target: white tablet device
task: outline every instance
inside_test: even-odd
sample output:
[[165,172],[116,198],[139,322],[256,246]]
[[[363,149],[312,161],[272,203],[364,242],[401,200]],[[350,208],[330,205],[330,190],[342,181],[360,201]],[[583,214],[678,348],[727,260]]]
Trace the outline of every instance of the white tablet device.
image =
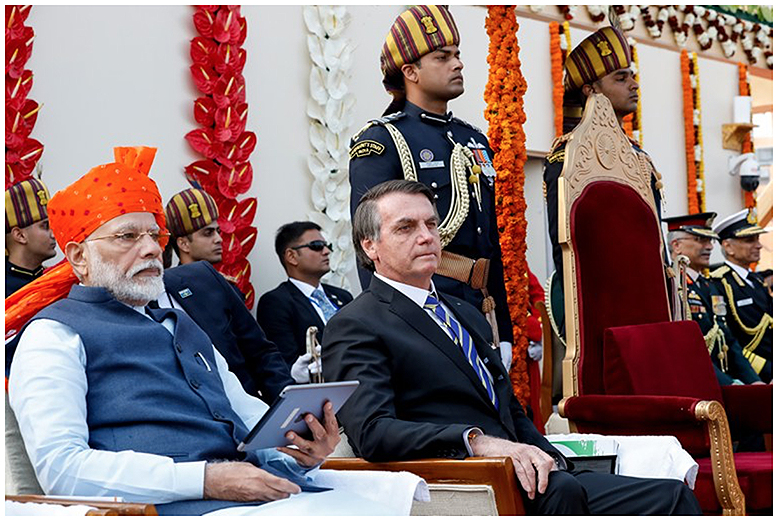
[[329,400],[332,404],[334,412],[338,411],[359,385],[359,380],[350,381],[296,385],[290,385],[284,388],[272,406],[238,446],[238,451],[246,451],[287,446],[289,442],[285,435],[288,431],[292,430],[305,438],[311,439],[311,433],[304,419],[306,413],[311,413],[322,422],[324,404]]

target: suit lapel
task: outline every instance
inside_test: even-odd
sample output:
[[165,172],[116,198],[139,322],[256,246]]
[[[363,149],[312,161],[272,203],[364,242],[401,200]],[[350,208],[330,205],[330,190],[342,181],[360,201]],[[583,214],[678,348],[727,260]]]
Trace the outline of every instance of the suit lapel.
[[[419,306],[404,295],[375,277],[371,281],[370,288],[372,293],[376,294],[379,300],[387,303],[391,312],[400,318],[429,341],[458,367],[480,394],[487,406],[494,411],[494,407],[491,402],[485,388],[481,383],[475,371],[467,360],[461,348],[455,344],[436,322]],[[466,324],[462,323],[463,327],[467,328]]]
[[292,283],[286,280],[285,287],[290,295],[293,302],[303,315],[303,318],[306,323],[317,326],[320,336],[325,326],[319,314],[315,309],[314,306],[301,290]]

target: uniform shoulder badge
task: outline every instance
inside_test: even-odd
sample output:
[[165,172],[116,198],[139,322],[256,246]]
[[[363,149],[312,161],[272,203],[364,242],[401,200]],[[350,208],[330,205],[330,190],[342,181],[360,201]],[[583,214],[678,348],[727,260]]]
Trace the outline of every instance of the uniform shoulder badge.
[[481,134],[485,134],[484,133],[481,129],[474,125],[466,121],[456,117],[452,117],[453,121],[471,129]]
[[731,269],[726,263],[710,273],[710,276],[713,278],[719,279],[725,276]]
[[386,146],[374,140],[363,140],[352,146],[349,152],[350,159],[365,157],[372,154],[379,155],[383,154]]

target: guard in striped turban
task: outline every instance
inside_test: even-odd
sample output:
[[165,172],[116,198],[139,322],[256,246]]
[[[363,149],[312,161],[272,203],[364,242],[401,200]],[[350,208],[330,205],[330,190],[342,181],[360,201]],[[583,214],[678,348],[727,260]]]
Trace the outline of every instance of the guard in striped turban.
[[[9,297],[5,301],[6,339],[16,334],[21,327],[41,309],[67,296],[72,286],[80,281],[91,286],[104,286],[115,295],[139,302],[146,298],[153,299],[163,290],[161,254],[168,237],[161,198],[157,186],[147,175],[157,149],[142,147],[116,147],[114,151],[116,161],[95,167],[68,187],[56,193],[48,202],[48,213],[51,229],[59,247],[67,258],[37,279]],[[139,251],[137,246],[149,251],[145,258],[137,263],[127,254]],[[109,270],[112,264],[119,272]]]
[[218,217],[218,210],[215,200],[203,190],[195,188],[191,188],[180,192],[173,196],[165,207],[166,222],[172,236],[165,254],[164,259],[166,268],[172,265],[172,251],[176,252],[181,264],[187,264],[202,260],[215,264],[222,261],[222,242],[221,231],[217,221]]
[[[562,310],[562,305],[557,306],[555,296],[562,300],[561,276],[562,270],[562,254],[558,239],[558,179],[563,169],[566,146],[570,133],[580,122],[587,99],[592,94],[597,93],[605,95],[611,103],[618,121],[635,112],[638,108],[639,86],[633,71],[631,47],[625,36],[615,27],[607,26],[591,34],[569,53],[565,62],[563,113],[563,134],[555,140],[544,163],[544,191],[547,207],[548,228],[553,249],[553,259],[556,271],[552,283],[552,308]],[[661,174],[652,166],[652,187],[658,218],[661,214],[663,196]],[[632,136],[628,136],[635,153],[645,155],[652,165],[651,159]],[[561,332],[563,328],[563,317],[555,316]]]
[[[438,228],[444,250],[441,264],[434,279],[436,287],[451,294],[460,296],[484,312],[492,328],[493,343],[501,348],[505,362],[510,359],[513,332],[505,287],[495,208],[495,170],[489,140],[480,129],[454,116],[448,109],[448,103],[465,92],[463,70],[459,47],[461,35],[447,6],[415,5],[405,10],[393,21],[381,51],[380,61],[384,87],[393,95],[393,101],[382,118],[372,120],[351,139],[349,170],[351,195],[351,211],[353,215],[362,196],[371,188],[385,181],[397,179],[415,180],[425,184],[434,192],[437,209],[442,221]],[[368,285],[370,274],[361,267],[360,277],[364,288]],[[359,263],[368,266],[364,258]]]
[[49,194],[45,185],[38,179],[30,178],[8,188],[5,193],[6,231],[6,256],[5,285],[6,297],[42,275],[44,270],[42,262],[55,256],[56,243],[50,230],[47,209]]

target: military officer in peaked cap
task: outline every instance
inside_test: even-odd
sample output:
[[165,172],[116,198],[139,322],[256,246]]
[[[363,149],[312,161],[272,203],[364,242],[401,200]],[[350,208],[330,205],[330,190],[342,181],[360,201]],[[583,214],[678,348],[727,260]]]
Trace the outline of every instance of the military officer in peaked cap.
[[773,302],[761,276],[752,271],[751,264],[759,262],[761,246],[759,236],[767,231],[757,224],[754,209],[745,209],[725,218],[715,225],[714,230],[718,235],[725,260],[725,264],[711,273],[713,283],[721,292],[725,299],[727,324],[743,348],[745,356],[764,381],[769,382],[772,378]]
[[42,262],[55,256],[56,243],[53,235],[49,228],[47,209],[49,194],[45,185],[37,178],[30,178],[11,186],[5,191],[6,243],[5,297],[7,297],[25,285],[41,276],[44,270]]
[[[588,96],[594,93],[604,94],[611,103],[618,121],[622,123],[623,118],[636,111],[638,104],[638,85],[633,72],[630,46],[626,38],[619,30],[609,26],[602,28],[591,34],[569,53],[564,63],[563,135],[555,140],[544,162],[543,183],[547,209],[548,228],[552,245],[555,273],[551,282],[553,309],[562,311],[562,254],[558,234],[558,179],[562,173],[565,157],[565,148],[571,132],[580,122]],[[661,175],[653,166],[652,171],[651,186],[659,219],[663,198]],[[629,135],[635,153],[645,155],[652,166],[651,157]],[[554,319],[561,331],[565,321],[556,315]]]
[[674,261],[680,255],[688,256],[690,262],[686,275],[687,291],[685,317],[694,320],[699,324],[714,365],[716,375],[721,385],[733,384],[735,380],[748,384],[762,382],[742,353],[741,345],[733,336],[728,328],[725,318],[725,300],[717,289],[703,273],[704,269],[708,268],[710,255],[713,248],[713,241],[718,238],[711,226],[716,213],[712,212],[701,213],[662,219],[668,226],[668,235],[667,240]]
[[[361,197],[373,186],[391,179],[417,180],[429,186],[433,191],[441,221],[439,229],[444,250],[441,265],[434,278],[435,285],[442,291],[466,300],[486,312],[494,306],[494,313],[487,314],[493,328],[493,335],[500,338],[504,362],[511,352],[512,332],[504,284],[502,260],[495,211],[495,171],[492,164],[493,153],[484,134],[474,126],[453,116],[447,107],[448,102],[464,93],[459,31],[450,13],[445,6],[412,6],[397,17],[388,34],[380,58],[384,87],[394,98],[382,117],[370,122],[353,137],[350,152],[351,211],[353,215]],[[360,279],[365,287],[370,274],[363,272]]]

